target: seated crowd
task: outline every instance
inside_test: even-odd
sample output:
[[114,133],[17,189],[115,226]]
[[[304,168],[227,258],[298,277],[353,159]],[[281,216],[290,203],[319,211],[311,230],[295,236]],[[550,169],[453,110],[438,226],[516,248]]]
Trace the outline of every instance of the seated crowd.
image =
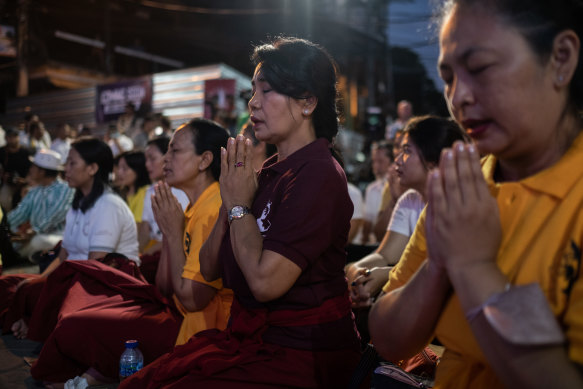
[[[440,345],[434,388],[583,387],[583,282],[581,260],[583,240],[583,73],[580,44],[582,7],[568,0],[528,2],[529,13],[517,15],[522,0],[482,2],[451,0],[441,11],[439,70],[445,84],[445,96],[452,118],[417,116],[403,115],[388,133],[392,138],[372,145],[375,180],[361,206],[362,192],[348,183],[334,141],[338,131],[336,64],[324,48],[304,39],[280,37],[254,48],[250,121],[234,139],[216,122],[193,118],[167,137],[149,137],[145,120],[139,128],[131,105],[105,140],[83,136],[52,149],[39,119],[31,118],[28,147],[35,150],[27,172],[5,171],[6,193],[0,195],[19,254],[34,257],[39,250],[48,265],[40,274],[0,276],[0,324],[2,331],[44,343],[31,369],[32,377],[50,387],[59,387],[77,375],[91,384],[118,382],[118,361],[127,339],[137,339],[144,356],[144,368],[121,382],[119,388],[335,388],[370,387],[370,377],[354,382],[362,366],[363,350],[376,350],[381,366],[404,366],[431,345]],[[346,242],[368,243],[370,238],[380,242],[374,251],[347,264]],[[17,132],[7,131],[7,145],[0,152],[22,160]],[[382,367],[372,375],[374,388],[390,388]],[[124,149],[124,135],[140,146],[134,150]],[[23,178],[33,185],[28,192],[21,191]],[[69,145],[62,165],[62,145]]]

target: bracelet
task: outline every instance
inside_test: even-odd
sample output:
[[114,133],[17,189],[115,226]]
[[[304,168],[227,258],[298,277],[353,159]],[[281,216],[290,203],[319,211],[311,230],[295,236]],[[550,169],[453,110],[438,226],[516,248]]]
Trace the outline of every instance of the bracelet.
[[550,307],[547,298],[537,282],[531,284],[509,287],[503,292],[495,294],[487,299],[485,303],[476,308],[469,310],[466,316],[470,324],[479,314],[483,314],[485,321],[498,336],[510,344],[518,346],[552,346],[563,345],[566,339],[565,334]]
[[510,282],[507,282],[503,292],[496,293],[491,296],[484,302],[480,305],[471,309],[467,312],[465,314],[467,321],[471,323],[483,310],[487,306],[491,305],[500,299],[504,293],[508,292],[512,286]]

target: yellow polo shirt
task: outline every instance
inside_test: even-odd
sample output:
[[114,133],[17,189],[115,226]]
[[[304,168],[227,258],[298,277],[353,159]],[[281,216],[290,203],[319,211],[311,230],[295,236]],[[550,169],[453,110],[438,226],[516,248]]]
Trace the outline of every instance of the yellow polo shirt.
[[225,329],[228,321],[233,295],[232,290],[224,288],[221,279],[210,282],[205,281],[200,271],[199,251],[203,244],[209,236],[218,217],[219,209],[222,204],[218,182],[215,182],[204,191],[193,205],[189,205],[185,212],[185,230],[183,238],[186,261],[183,270],[182,277],[216,288],[218,292],[203,310],[194,312],[188,312],[174,295],[174,301],[184,317],[176,343],[178,345],[186,343],[191,336],[200,331],[212,328]]
[[[483,172],[492,194],[497,199],[503,235],[497,258],[497,265],[513,284],[520,285],[538,282],[545,294],[552,310],[564,329],[568,340],[568,356],[573,361],[583,365],[583,284],[581,256],[583,241],[583,133],[580,133],[567,153],[551,167],[519,182],[496,183],[492,180],[497,160],[492,155],[483,159]],[[449,300],[440,317],[435,333],[446,349],[438,367],[435,388],[503,388],[483,355],[466,320],[458,299],[454,294]],[[425,210],[420,218],[415,231],[400,261],[390,274],[389,281],[382,290],[387,292],[405,284],[426,259]]]
[[132,195],[127,197],[127,202],[136,222],[141,222],[143,213],[145,196],[149,186],[150,185],[146,185],[139,188],[136,193]]

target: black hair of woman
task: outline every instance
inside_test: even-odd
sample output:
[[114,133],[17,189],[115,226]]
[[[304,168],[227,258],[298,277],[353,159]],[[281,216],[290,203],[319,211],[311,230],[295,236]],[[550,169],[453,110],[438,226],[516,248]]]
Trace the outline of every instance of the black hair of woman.
[[119,157],[124,159],[126,163],[136,174],[136,180],[134,184],[135,191],[142,187],[150,184],[150,180],[145,165],[146,161],[144,152],[139,150],[133,150],[122,153]]
[[91,208],[97,199],[101,196],[108,185],[109,180],[109,176],[113,169],[113,155],[110,147],[103,141],[93,137],[81,137],[72,143],[71,146],[80,156],[84,160],[86,164],[97,164],[98,170],[94,176],[92,188],[88,195],[84,196],[80,189],[77,189],[72,204],[73,209],[80,209],[84,213]]
[[261,64],[262,75],[272,88],[279,93],[294,99],[305,99],[314,96],[317,100],[316,107],[312,114],[316,138],[326,138],[331,144],[339,130],[337,103],[338,95],[336,87],[337,83],[336,64],[332,58],[325,49],[314,43],[303,39],[286,37],[279,37],[274,42],[256,47],[251,58],[255,65]]
[[196,154],[200,155],[209,150],[213,155],[213,160],[209,168],[212,175],[215,180],[218,181],[220,176],[221,162],[221,156],[220,151],[221,147],[226,147],[229,136],[229,132],[223,127],[217,123],[208,119],[196,118],[188,122],[185,127],[191,131],[193,143]]
[[[558,33],[565,30],[573,30],[583,42],[583,0],[490,0],[486,1],[474,0],[447,0],[440,12],[441,21],[445,20],[455,6],[470,6],[484,4],[486,8],[491,9],[508,24],[516,27],[521,34],[526,40],[535,54],[539,57],[541,63],[547,63],[552,50],[554,40]],[[583,110],[583,50],[579,50],[579,60],[570,84],[570,108],[581,118]]]
[[464,141],[466,143],[472,142],[467,135],[454,120],[430,115],[416,117],[411,118],[404,130],[409,137],[420,151],[420,156],[425,167],[430,164],[437,166],[443,149],[451,147],[456,140]]
[[150,140],[147,142],[147,146],[154,146],[159,150],[161,154],[165,155],[167,151],[169,146],[170,139],[166,136],[160,136]]

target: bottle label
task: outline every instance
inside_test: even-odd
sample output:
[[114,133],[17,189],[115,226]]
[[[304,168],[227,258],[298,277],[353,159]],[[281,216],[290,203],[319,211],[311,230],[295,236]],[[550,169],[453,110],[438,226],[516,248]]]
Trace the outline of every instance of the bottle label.
[[143,367],[143,363],[144,362],[140,361],[138,362],[128,363],[124,363],[120,364],[120,369],[119,374],[121,378],[125,378],[142,369]]

